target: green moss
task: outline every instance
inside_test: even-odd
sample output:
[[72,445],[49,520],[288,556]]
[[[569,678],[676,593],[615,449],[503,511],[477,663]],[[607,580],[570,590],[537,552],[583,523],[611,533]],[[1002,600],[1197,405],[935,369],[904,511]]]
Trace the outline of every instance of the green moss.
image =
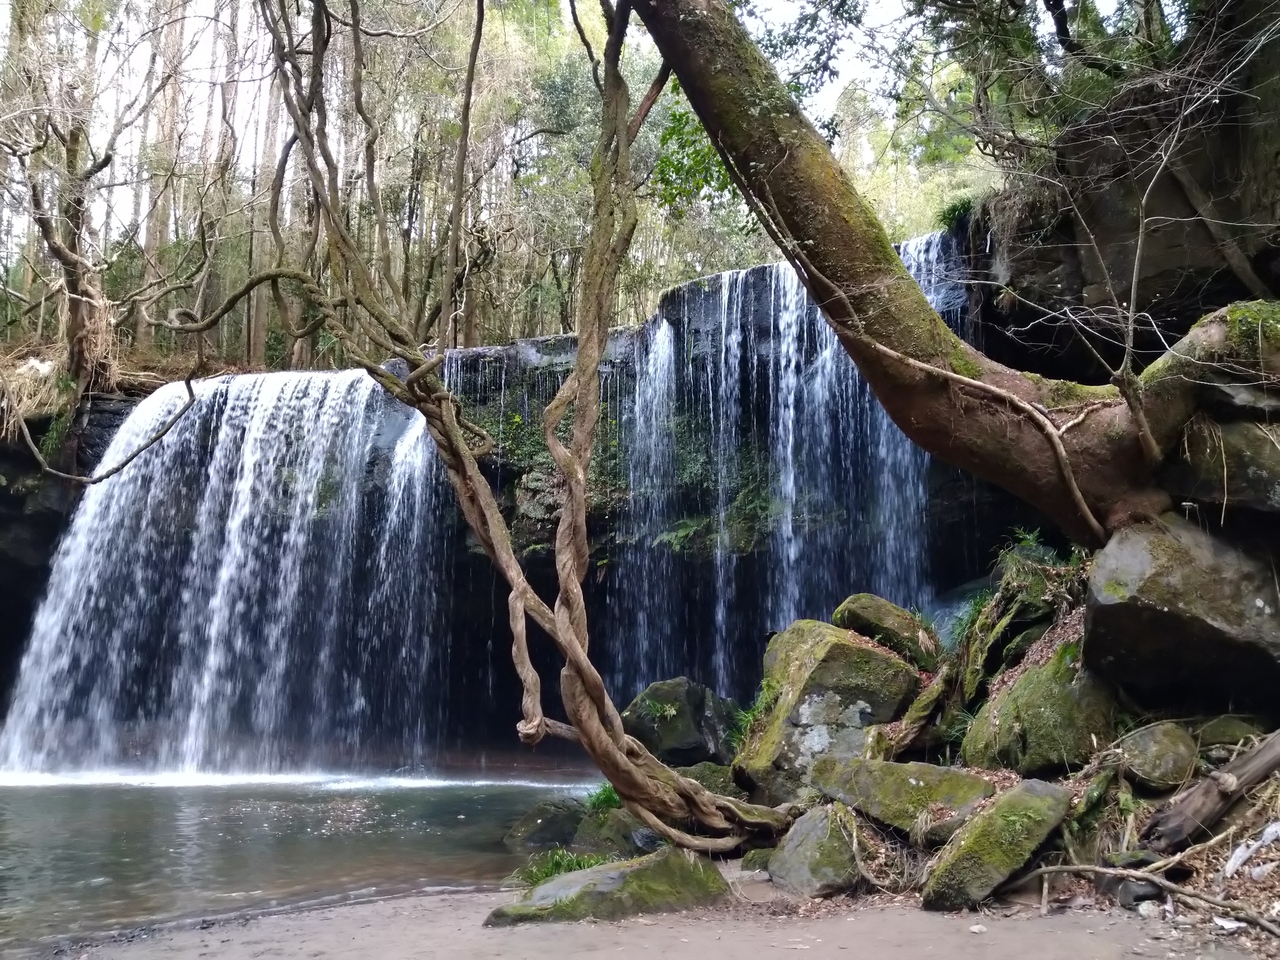
[[950,364],[952,371],[962,376],[975,380],[980,380],[982,376],[982,368],[962,349],[957,349],[951,353]]
[[675,768],[675,772],[700,784],[707,789],[717,794],[737,799],[747,799],[746,793],[734,782],[731,768],[707,761],[688,767]]
[[1001,795],[991,807],[976,816],[951,839],[931,871],[923,892],[923,906],[931,910],[956,910],[974,907],[986,899],[1006,880],[1027,863],[1065,816],[1070,804],[1070,793],[1065,789],[1030,779]]
[[635,816],[624,810],[615,808],[605,808],[587,815],[580,824],[571,844],[571,848],[576,851],[610,860],[634,856],[644,851],[635,841],[635,834],[643,829],[643,825]]
[[745,871],[767,871],[771,859],[775,852],[775,848],[759,848],[747,852],[743,857],[741,867]]
[[[851,641],[847,632],[819,621],[798,621],[772,639],[765,655],[765,682],[778,695],[764,720],[756,722],[735,759],[734,769],[744,780],[771,794],[771,802],[777,802],[803,785],[803,771],[797,766],[799,745],[806,729],[820,725],[827,728],[827,737],[850,724],[861,725],[843,716],[851,709],[869,710],[869,723],[891,722],[916,695],[920,680],[918,672],[901,658],[887,650]],[[839,716],[804,716],[801,706],[810,707],[821,700],[823,713],[834,710]]]
[[866,816],[907,833],[920,834],[920,838],[932,844],[944,843],[982,800],[995,794],[994,787],[983,778],[963,771],[922,763],[898,763],[864,759],[842,763],[823,757],[815,764],[812,776],[814,785],[827,796],[845,803]]
[[1046,406],[1052,408],[1065,407],[1120,398],[1115,386],[1105,385],[1089,385],[1063,380],[1041,381],[1042,385],[1047,383],[1048,389]]
[[555,878],[534,888],[524,901],[495,909],[485,921],[487,926],[508,926],[526,922],[572,922],[588,919],[613,920],[638,914],[665,912],[711,905],[728,895],[730,889],[710,859],[672,847],[668,847],[646,857],[619,863],[610,863]]
[[965,737],[961,750],[966,764],[987,769],[1006,767],[1027,776],[1062,771],[1086,764],[1096,751],[1114,740],[1116,705],[1109,689],[1080,668],[1078,644],[1068,643],[1059,648],[1048,663],[1028,669],[1010,686],[982,707]]
[[1224,309],[1228,343],[1236,354],[1248,359],[1258,360],[1267,352],[1266,348],[1280,348],[1280,301],[1250,301],[1231,304]]

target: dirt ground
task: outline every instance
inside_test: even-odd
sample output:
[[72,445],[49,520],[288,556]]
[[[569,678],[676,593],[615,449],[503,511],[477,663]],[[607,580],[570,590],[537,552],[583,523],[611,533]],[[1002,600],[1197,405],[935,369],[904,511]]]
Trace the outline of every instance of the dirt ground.
[[421,896],[219,923],[203,929],[189,927],[136,935],[131,940],[82,946],[60,956],[84,960],[168,960],[172,958],[215,958],[221,960],[484,960],[578,960],[588,958],[654,957],[663,960],[753,960],[803,951],[807,960],[1074,960],[1115,960],[1133,957],[1244,960],[1249,956],[1227,942],[1213,942],[1163,923],[1145,922],[1125,912],[1071,911],[1044,918],[1033,908],[1013,908],[986,915],[931,915],[905,903],[856,908],[852,903],[828,902],[807,915],[790,906],[762,903],[756,891],[740,887],[737,903],[719,911],[633,919],[625,922],[526,926],[513,929],[486,929],[481,923],[493,907],[511,899],[511,894]]

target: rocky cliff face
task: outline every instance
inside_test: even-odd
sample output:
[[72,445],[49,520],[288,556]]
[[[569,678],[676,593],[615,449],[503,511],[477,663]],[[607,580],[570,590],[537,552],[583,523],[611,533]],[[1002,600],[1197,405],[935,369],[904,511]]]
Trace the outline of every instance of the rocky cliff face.
[[1079,338],[1080,327],[1093,329],[1091,341],[1109,361],[1118,352],[1115,329],[1107,330],[1107,314],[1118,305],[1127,311],[1135,275],[1138,309],[1155,321],[1140,323],[1137,347],[1151,359],[1204,315],[1231,302],[1280,296],[1280,116],[1280,41],[1272,40],[1253,56],[1234,96],[1224,94],[1194,126],[1173,136],[1167,90],[1134,89],[1104,113],[1084,118],[1060,137],[1052,160],[1036,175],[1014,180],[1004,190],[977,203],[968,225],[972,310],[982,329],[984,352],[1010,365],[1048,375],[1104,383],[1107,376]]

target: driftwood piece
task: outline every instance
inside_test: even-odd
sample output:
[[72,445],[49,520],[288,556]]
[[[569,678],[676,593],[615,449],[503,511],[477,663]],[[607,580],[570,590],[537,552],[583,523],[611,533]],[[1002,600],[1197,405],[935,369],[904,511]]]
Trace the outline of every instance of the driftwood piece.
[[1185,847],[1196,837],[1209,831],[1248,790],[1265,780],[1280,767],[1280,731],[1269,736],[1221,770],[1212,772],[1176,796],[1152,816],[1143,829],[1141,836],[1145,846],[1162,853],[1172,853]]

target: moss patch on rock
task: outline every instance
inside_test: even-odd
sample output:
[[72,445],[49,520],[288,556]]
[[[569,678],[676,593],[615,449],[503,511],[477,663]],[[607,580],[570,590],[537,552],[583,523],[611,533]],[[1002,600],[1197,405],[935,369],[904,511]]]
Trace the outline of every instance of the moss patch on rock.
[[856,632],[892,650],[924,671],[931,672],[936,668],[940,644],[931,628],[909,612],[878,596],[863,593],[848,597],[834,612],[832,622],[835,626]]
[[862,756],[868,725],[893,721],[913,700],[920,686],[920,673],[895,653],[831,625],[802,619],[772,639],[765,656],[765,687],[776,692],[776,699],[764,716],[754,723],[734,763],[735,779],[763,801],[773,804],[793,800],[807,784],[810,770],[817,757],[826,755],[845,760]]
[[1181,726],[1172,722],[1161,722],[1137,730],[1124,737],[1117,746],[1121,753],[1125,770],[1136,782],[1149,789],[1160,791],[1173,790],[1187,782],[1195,773],[1198,749],[1195,739]]
[[702,785],[709,790],[720,795],[743,800],[747,799],[747,794],[734,782],[732,770],[729,766],[721,765],[710,762],[703,762],[692,766],[675,768],[675,772]]
[[909,834],[928,845],[944,844],[973,813],[981,802],[995,793],[994,785],[981,777],[960,770],[923,763],[898,763],[864,759],[841,763],[830,758],[822,758],[815,764],[812,774],[813,785],[824,794],[849,806],[865,816]]
[[1212,719],[1200,726],[1196,733],[1201,749],[1216,746],[1234,746],[1238,744],[1263,735],[1263,731],[1254,723],[1243,717],[1226,715]]
[[742,871],[767,871],[772,857],[775,852],[775,848],[758,848],[747,852],[742,858],[741,867]]
[[635,698],[622,714],[624,729],[664,763],[685,766],[708,762],[728,764],[733,756],[730,741],[738,708],[732,701],[718,696],[713,690],[684,677],[652,683]]
[[991,806],[977,815],[955,835],[943,850],[926,881],[923,892],[923,907],[930,910],[959,910],[975,907],[990,896],[1017,871],[1025,866],[1063,820],[1069,808],[1071,795],[1066,789],[1036,780],[1028,780],[1001,795]]
[[541,802],[516,822],[504,837],[504,843],[509,849],[518,852],[570,845],[587,813],[585,805],[579,800],[572,798],[560,798]]
[[574,850],[585,853],[613,855],[619,857],[631,857],[652,851],[661,843],[657,835],[626,810],[611,809],[586,815],[581,822],[571,844]]
[[535,887],[520,902],[495,909],[484,922],[488,926],[508,926],[526,922],[570,922],[588,919],[614,920],[639,914],[669,912],[713,905],[729,894],[729,888],[714,863],[705,857],[673,847],[668,847],[648,856],[618,863],[611,863],[555,877]]
[[1081,667],[1078,643],[1065,643],[1045,664],[1027,668],[1018,679],[983,705],[963,739],[961,753],[967,765],[986,769],[1009,768],[1025,776],[1070,770],[1085,765],[1096,751],[1115,739],[1116,702],[1108,686]]
[[821,898],[844,892],[856,886],[860,877],[853,845],[855,832],[851,827],[854,813],[842,804],[836,803],[815,808],[798,819],[769,860],[768,868],[771,879],[781,887],[797,895],[812,898]]

